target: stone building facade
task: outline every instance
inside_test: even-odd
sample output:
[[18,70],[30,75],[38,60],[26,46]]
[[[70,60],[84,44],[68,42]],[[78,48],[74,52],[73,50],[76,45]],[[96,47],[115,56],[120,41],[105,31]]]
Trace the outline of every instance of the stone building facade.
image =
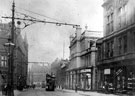
[[102,89],[105,88],[106,84],[108,86],[107,90],[111,90],[117,92],[125,92],[134,90],[135,86],[135,72],[134,70],[135,66],[134,61],[135,63],[135,4],[134,0],[104,0],[103,6],[104,10],[104,37],[100,39],[98,39],[97,44],[98,49],[97,62],[98,72],[97,83],[98,89]]
[[[101,33],[97,31],[91,31],[85,30],[82,34],[82,32],[81,28],[77,28],[76,30],[76,34],[73,38],[71,35],[70,40],[70,63],[67,70],[66,75],[66,87],[70,89],[75,89],[75,88],[77,84],[78,90],[94,90],[96,89],[95,85],[96,81],[95,76],[96,76],[95,72],[96,72],[95,62],[96,48],[95,43],[97,39],[101,36]],[[96,34],[95,36],[92,34]]]

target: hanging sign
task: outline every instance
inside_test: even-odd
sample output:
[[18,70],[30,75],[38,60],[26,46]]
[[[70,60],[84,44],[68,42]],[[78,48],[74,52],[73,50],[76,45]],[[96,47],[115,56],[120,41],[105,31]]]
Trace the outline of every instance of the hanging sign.
[[104,69],[104,74],[110,74],[110,69]]

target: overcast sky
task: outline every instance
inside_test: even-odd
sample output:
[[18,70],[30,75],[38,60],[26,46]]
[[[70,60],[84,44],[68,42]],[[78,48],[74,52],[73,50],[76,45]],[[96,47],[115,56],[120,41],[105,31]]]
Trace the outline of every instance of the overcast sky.
[[[49,21],[69,23],[78,24],[84,29],[86,24],[87,25],[89,30],[100,31],[102,31],[103,23],[103,13],[101,5],[103,0],[15,0],[16,7],[16,11],[24,13],[37,18],[40,19]],[[69,35],[74,33],[75,29],[74,29],[70,26],[57,26],[52,24],[48,24],[36,23],[22,30],[22,32],[23,36],[26,32],[28,38],[29,48],[29,61],[35,61],[33,62],[39,61],[52,62],[57,58],[62,58],[63,56],[63,47],[64,49],[64,58],[69,58]],[[12,0],[0,0],[0,16],[11,16],[11,12]],[[24,10],[28,10],[46,16],[48,16],[46,17],[39,16],[30,12]],[[7,20],[1,18],[2,22],[7,22]],[[21,15],[17,14],[16,15],[16,16],[21,17]],[[47,17],[51,17],[49,18],[48,19]],[[65,45],[64,47],[62,46]]]

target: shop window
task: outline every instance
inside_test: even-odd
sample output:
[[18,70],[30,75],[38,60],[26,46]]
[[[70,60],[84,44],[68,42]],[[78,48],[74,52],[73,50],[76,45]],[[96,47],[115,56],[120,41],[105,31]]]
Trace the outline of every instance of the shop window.
[[85,85],[87,86],[85,86],[86,90],[90,90],[91,88],[91,75],[92,74],[88,73],[86,75],[86,81],[85,82],[87,83]]
[[90,90],[91,88],[91,72],[90,74],[91,70],[92,69],[83,69],[79,72],[81,72],[80,75],[80,79],[79,88],[85,90]]
[[127,90],[127,79],[126,81],[127,77],[126,74],[127,76],[127,71],[126,67],[122,66],[124,67],[118,67],[120,68],[116,69],[115,73],[116,79],[116,86],[117,92],[121,92]]
[[135,74],[131,71],[130,70],[127,81],[127,86],[128,90],[132,90],[135,89],[135,81],[134,83],[135,79]]
[[1,61],[1,67],[4,67],[4,61]]
[[4,56],[1,56],[1,60],[4,60]]

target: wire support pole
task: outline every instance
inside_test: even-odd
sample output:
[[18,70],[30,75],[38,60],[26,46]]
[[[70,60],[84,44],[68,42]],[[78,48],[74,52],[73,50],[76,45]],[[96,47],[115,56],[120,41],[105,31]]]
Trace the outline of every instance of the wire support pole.
[[[8,86],[7,91],[7,95],[10,96],[14,96],[14,82],[13,77],[14,79],[13,75],[14,77],[14,71],[13,73],[14,69],[13,71],[14,63],[14,50],[13,46],[9,46],[11,45],[7,46],[9,47],[9,55],[8,59],[9,57],[8,62],[8,83],[7,88]],[[15,4],[13,0],[12,9],[12,20],[11,25],[12,23],[11,30],[11,36],[9,37],[9,41],[10,39],[13,44],[14,42],[14,30],[15,26],[14,28],[15,24],[15,20],[14,22],[15,18],[14,19],[15,15],[14,17],[15,9]]]

